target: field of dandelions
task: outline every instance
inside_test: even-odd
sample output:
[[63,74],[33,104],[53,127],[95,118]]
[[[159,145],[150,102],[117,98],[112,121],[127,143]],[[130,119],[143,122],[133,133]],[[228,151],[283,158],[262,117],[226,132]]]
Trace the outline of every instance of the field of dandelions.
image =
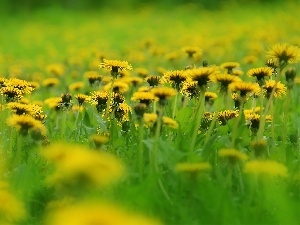
[[300,81],[299,77],[300,41],[299,4],[295,3],[255,6],[242,9],[233,6],[220,11],[206,11],[191,5],[169,10],[157,10],[145,8],[134,12],[107,10],[89,13],[69,12],[56,9],[40,11],[25,16],[21,14],[1,21],[5,29],[0,29],[0,157],[0,225],[122,225],[274,224],[283,225],[299,224],[300,194],[300,153],[299,149],[300,115]]

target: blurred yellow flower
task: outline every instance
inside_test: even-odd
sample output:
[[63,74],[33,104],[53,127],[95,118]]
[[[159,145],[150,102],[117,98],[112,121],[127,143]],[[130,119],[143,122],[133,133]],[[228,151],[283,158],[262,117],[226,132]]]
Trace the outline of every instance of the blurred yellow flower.
[[244,173],[252,174],[257,175],[264,175],[274,177],[287,177],[288,175],[288,170],[286,166],[276,161],[268,160],[255,160],[245,163],[244,168]]
[[234,149],[220,149],[218,153],[220,157],[229,159],[232,162],[243,161],[248,159],[248,156],[244,153],[238,150]]
[[208,171],[212,169],[212,166],[207,162],[188,162],[184,163],[180,163],[176,164],[175,169],[178,172],[201,172]]

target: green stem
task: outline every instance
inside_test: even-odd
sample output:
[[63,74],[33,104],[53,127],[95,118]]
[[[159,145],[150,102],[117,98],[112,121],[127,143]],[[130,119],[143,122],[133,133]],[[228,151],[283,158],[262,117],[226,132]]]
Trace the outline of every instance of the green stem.
[[196,120],[195,125],[193,129],[192,137],[191,142],[189,153],[190,160],[192,158],[195,146],[198,133],[199,128],[201,123],[202,116],[204,112],[204,108],[205,98],[204,91],[202,91],[201,93],[200,91],[199,101],[196,103],[198,103],[198,107],[196,109],[196,113],[195,111],[196,116]]
[[142,176],[143,172],[143,151],[144,153],[143,145],[144,129],[144,124],[142,119],[139,124],[139,140],[138,157],[138,169],[140,177]]
[[177,106],[178,96],[178,92],[177,92],[175,97],[173,107],[172,117],[174,120],[176,111]]
[[106,109],[106,118],[110,117],[109,116],[109,110],[111,102],[111,100],[113,92],[113,87],[115,79],[113,76],[112,78],[110,90],[108,94],[108,99]]
[[239,114],[235,121],[234,126],[232,133],[232,140],[231,145],[233,149],[235,146],[235,142],[237,138],[237,136],[239,132],[238,133],[239,124],[243,114],[244,103],[243,100],[240,106],[239,113]]
[[157,173],[158,170],[157,159],[158,146],[160,134],[161,133],[162,119],[162,110],[163,109],[159,110],[157,119],[156,124],[155,134],[154,139],[153,147],[151,152],[150,163],[151,174]]

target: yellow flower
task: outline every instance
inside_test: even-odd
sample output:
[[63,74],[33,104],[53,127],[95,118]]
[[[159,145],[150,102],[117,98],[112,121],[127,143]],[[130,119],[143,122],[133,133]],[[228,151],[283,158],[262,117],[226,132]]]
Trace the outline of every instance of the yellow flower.
[[287,177],[288,175],[288,171],[285,165],[282,164],[276,161],[268,160],[254,160],[246,163],[245,162],[244,169],[244,173],[247,173],[257,175],[264,175],[272,177]]
[[166,116],[163,116],[162,119],[163,124],[168,126],[169,127],[173,129],[178,129],[178,123],[174,120],[173,119]]
[[242,81],[240,82],[236,82],[232,83],[229,85],[229,89],[234,92],[239,92],[240,96],[244,98],[248,96],[249,95],[259,95],[260,91],[260,88],[258,84],[257,83],[247,82]]
[[187,53],[189,58],[192,58],[196,56],[200,56],[202,54],[203,50],[198,47],[190,46],[186,46],[188,47],[183,47],[182,50],[186,53]]
[[42,150],[41,153],[44,157],[55,165],[55,171],[47,177],[47,182],[50,184],[59,187],[64,184],[69,185],[81,185],[103,187],[111,184],[120,179],[124,176],[125,169],[122,163],[114,156],[104,152],[94,151],[79,145],[67,143],[55,143]]
[[210,164],[211,163],[205,162],[193,162],[195,163],[189,162],[185,162],[187,163],[180,163],[176,164],[175,169],[178,172],[202,172],[211,170],[212,168]]
[[90,84],[90,85],[99,84],[101,81],[103,76],[99,75],[97,71],[87,71],[84,73],[84,77],[87,78]]
[[191,80],[196,81],[199,87],[201,88],[206,87],[207,84],[210,80],[212,75],[218,73],[217,67],[216,66],[213,66],[209,67],[205,67],[195,68],[189,69],[185,71],[186,76],[190,78]]
[[158,118],[157,114],[153,113],[144,113],[143,116],[144,121],[146,126],[153,125],[157,120],[157,116]]
[[211,102],[215,100],[218,96],[216,93],[212,92],[205,92],[205,102]]
[[80,81],[78,82],[76,82],[69,85],[69,90],[72,91],[77,91],[83,88],[84,86],[84,82]]
[[277,84],[275,80],[267,80],[263,86],[262,85],[263,92],[267,98],[270,98],[273,88],[275,88],[274,95],[275,98],[281,98],[283,94],[284,96],[286,93],[287,87],[279,81],[278,80]]
[[179,91],[181,87],[183,82],[187,80],[187,77],[183,70],[176,70],[174,71],[166,71],[163,76],[162,78],[164,82],[169,83],[173,86],[172,87]]
[[43,80],[42,85],[46,87],[53,87],[59,85],[60,82],[58,78],[48,78]]
[[149,76],[145,78],[145,80],[151,87],[158,86],[160,83],[161,77],[159,76]]
[[62,100],[61,97],[50,97],[52,98],[48,98],[44,100],[45,104],[49,106],[49,108],[54,108],[55,110],[59,110],[62,104]]
[[139,77],[128,76],[130,77],[121,78],[123,79],[121,81],[130,85],[131,84],[135,87],[136,87],[143,82],[143,79]]
[[244,153],[238,150],[234,149],[220,149],[218,153],[220,157],[224,158],[228,158],[230,161],[234,163],[238,161],[243,161],[248,159],[248,156]]
[[268,77],[272,76],[273,72],[272,68],[268,67],[258,67],[260,68],[256,68],[250,69],[247,73],[247,75],[250,77],[256,77],[257,81],[261,86],[266,77]]
[[240,66],[240,64],[236,62],[225,62],[221,64],[220,67],[224,69],[226,69],[228,74],[231,74],[233,70],[234,69]]
[[274,59],[279,63],[284,63],[285,65],[290,62],[290,63],[299,61],[300,53],[299,47],[287,44],[288,43],[283,43],[281,44],[277,44],[273,45],[267,53],[267,56],[272,59]]
[[77,225],[162,225],[162,223],[156,219],[144,217],[144,216],[131,212],[119,206],[106,202],[95,202],[87,201],[78,203],[55,210],[48,213],[45,219],[45,225],[64,225],[68,224]]
[[21,134],[26,135],[27,135],[29,131],[33,130],[38,132],[42,135],[45,135],[47,132],[46,128],[42,122],[33,118],[32,116],[26,115],[13,115],[7,119],[7,122],[8,126],[11,126],[16,128]]
[[156,97],[155,96],[152,92],[141,92],[139,91],[134,93],[131,99],[133,101],[138,101],[138,102],[146,104],[148,106],[151,102],[156,101],[159,99]]
[[143,78],[147,77],[149,75],[149,71],[147,69],[143,68],[136,68],[135,71],[137,75]]
[[175,89],[167,87],[155,87],[150,90],[150,92],[154,94],[154,96],[158,98],[159,99],[159,103],[163,105],[165,105],[168,99],[173,96],[177,93]]
[[226,125],[228,120],[235,118],[237,118],[239,114],[239,111],[237,110],[226,110],[218,112],[217,117],[218,120],[221,125]]
[[198,97],[200,92],[200,89],[198,87],[198,83],[195,81],[187,81],[185,82],[184,82],[182,87],[181,89],[181,93],[186,96],[190,98],[191,99],[195,97]]
[[[247,125],[252,129],[254,129],[254,130],[259,128],[260,120],[260,115],[256,113],[248,113],[248,114],[244,112],[245,120]],[[268,122],[272,121],[272,117],[269,115],[267,115],[266,118],[266,122]]]
[[[113,92],[122,93],[126,93],[129,89],[129,85],[127,83],[120,81],[115,81],[113,84]],[[111,82],[107,84],[103,87],[104,92],[105,91],[109,91],[111,88],[112,82]]]
[[123,102],[124,103],[119,104],[116,110],[115,111],[115,118],[119,121],[129,121],[129,117],[132,111],[131,107],[127,104]]
[[106,70],[110,71],[112,76],[115,77],[122,71],[128,70],[132,70],[132,66],[126,61],[113,60],[103,59],[103,63],[100,63],[99,67],[101,68],[105,68]]
[[46,70],[47,72],[58,76],[62,76],[65,72],[65,68],[63,64],[59,63],[53,63],[51,64],[50,64],[46,66]]
[[81,106],[84,102],[88,101],[90,97],[88,95],[82,94],[77,94],[74,96],[77,100],[79,105]]
[[109,141],[109,137],[110,136],[106,135],[94,134],[96,135],[92,135],[91,138],[91,139],[97,148],[99,148],[103,145],[107,143]]
[[227,74],[216,74],[212,76],[211,77],[211,81],[213,82],[217,82],[221,84],[221,91],[227,92],[228,90],[229,83],[230,84],[234,82],[239,82],[242,80],[238,77],[233,75]]
[[92,91],[90,98],[88,100],[90,103],[91,104],[96,106],[98,113],[102,112],[106,108],[108,100],[108,94],[107,92],[99,91],[94,91],[93,93]]
[[24,205],[7,190],[7,186],[8,186],[5,182],[1,182],[0,189],[0,223],[2,224],[6,222],[9,224],[12,223],[16,222],[24,218],[25,216],[25,210]]

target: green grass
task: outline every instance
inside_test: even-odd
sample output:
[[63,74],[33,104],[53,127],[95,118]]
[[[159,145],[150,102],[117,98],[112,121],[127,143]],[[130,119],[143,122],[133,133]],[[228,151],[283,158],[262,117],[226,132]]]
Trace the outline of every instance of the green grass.
[[[140,67],[148,70],[150,75],[161,75],[157,67],[169,70],[182,70],[189,65],[201,66],[203,60],[208,60],[209,65],[220,65],[224,62],[237,61],[244,74],[240,77],[246,81],[256,81],[246,75],[249,69],[264,66],[267,58],[265,53],[273,44],[286,42],[299,47],[300,24],[296,4],[277,3],[276,5],[263,4],[258,9],[257,5],[241,8],[236,6],[228,7],[221,11],[208,11],[188,6],[166,10],[151,8],[144,8],[137,11],[118,11],[108,10],[86,12],[66,11],[54,8],[37,11],[29,15],[19,13],[16,17],[5,17],[4,24],[6,28],[0,31],[0,73],[2,78],[16,77],[23,80],[38,82],[40,86],[29,95],[23,96],[31,103],[42,102],[43,113],[48,116],[42,121],[48,132],[42,137],[33,132],[23,136],[12,126],[8,126],[7,121],[13,113],[7,106],[5,95],[1,95],[0,129],[1,181],[8,183],[8,188],[1,184],[0,195],[0,222],[4,224],[36,225],[43,224],[47,215],[53,212],[50,208],[52,203],[55,210],[63,212],[69,205],[63,202],[70,197],[70,205],[87,201],[110,202],[148,218],[156,218],[164,224],[180,225],[207,224],[298,224],[297,216],[300,205],[299,158],[300,97],[299,79],[283,98],[274,98],[273,105],[274,114],[272,123],[267,122],[259,134],[247,127],[244,115],[241,111],[238,117],[230,120],[223,126],[213,119],[206,129],[199,129],[204,112],[216,112],[234,109],[233,99],[226,104],[226,98],[219,90],[219,85],[210,82],[208,91],[216,92],[219,96],[210,107],[197,99],[184,98],[181,93],[170,98],[164,107],[151,103],[148,110],[172,118],[174,104],[177,99],[175,118],[179,129],[173,129],[165,125],[159,126],[162,122],[159,116],[156,125],[146,127],[133,110],[135,103],[130,99],[140,86],[149,86],[145,81],[135,87],[131,84],[128,91],[124,93],[125,101],[132,109],[128,121],[121,127],[113,113],[107,113],[108,118],[97,112],[95,105],[84,103],[83,110],[79,112],[69,108],[57,110],[48,106],[44,101],[48,98],[70,93],[73,105],[77,105],[76,94],[80,93],[90,95],[93,91],[102,90],[106,83],[91,87],[83,73],[93,70],[108,78],[111,74],[98,66],[102,58],[128,61],[134,67],[129,76],[138,76],[136,68]],[[49,177],[56,171],[63,173],[57,161],[46,158],[40,153],[52,147],[56,142],[65,143],[65,148],[74,143],[87,152],[89,148],[94,152],[108,152],[123,163],[127,171],[119,181],[108,186],[98,186],[79,173],[71,183],[68,178],[49,184]],[[246,164],[255,160],[273,160],[288,170],[286,176],[258,175],[245,172]],[[219,156],[219,149],[233,148],[247,155],[248,160],[235,163]],[[203,162],[211,164],[211,170],[193,172],[180,172],[175,169],[182,162],[198,163]],[[7,206],[14,201],[1,198],[8,192],[19,200],[25,211],[25,216],[20,219],[21,212],[9,212]],[[204,51],[198,60],[190,60],[180,49],[187,46],[198,46]],[[109,142],[97,149],[90,136],[100,133],[109,133]],[[255,155],[252,143],[263,138],[266,142],[265,150],[261,158]],[[245,104],[244,109],[251,109],[254,105],[266,107],[268,99],[250,98]],[[47,65],[58,63],[64,66],[64,72],[59,76],[47,70]],[[59,78],[60,84],[50,88],[43,86],[43,80],[51,77]],[[82,80],[86,86],[77,91],[68,89],[68,85]],[[284,72],[272,77],[287,85]],[[288,64],[286,68],[296,68],[299,72],[299,62]],[[270,173],[281,169],[275,166],[266,170]],[[246,61],[247,56],[255,57],[254,62]],[[70,224],[71,218],[66,216],[64,224]],[[80,164],[80,159],[74,159],[74,165]],[[176,56],[174,60],[170,60],[171,53]],[[15,209],[23,208],[16,204]]]

